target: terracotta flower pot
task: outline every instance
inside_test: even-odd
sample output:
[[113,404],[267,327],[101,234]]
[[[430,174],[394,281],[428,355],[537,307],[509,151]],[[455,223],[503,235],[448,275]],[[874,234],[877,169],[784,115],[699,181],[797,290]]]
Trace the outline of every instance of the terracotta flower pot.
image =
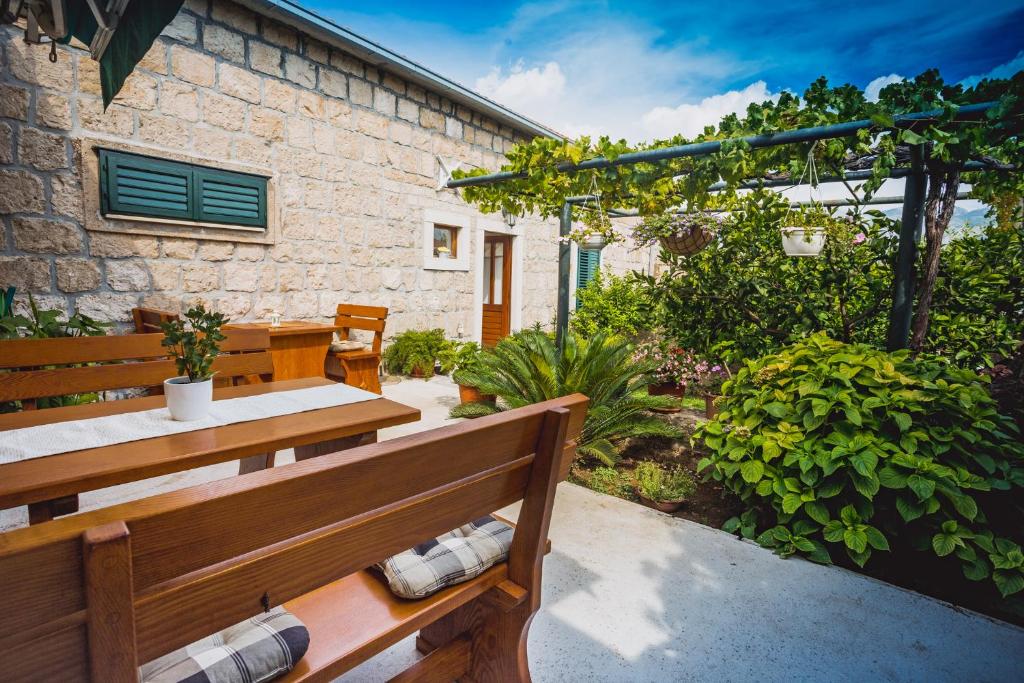
[[662,512],[670,514],[675,512],[681,508],[685,502],[684,499],[669,501],[657,501],[647,498],[638,490],[636,490],[638,497],[643,505]]
[[426,378],[426,373],[419,366],[415,366],[410,370],[409,376],[413,378]]
[[493,403],[497,400],[495,395],[483,394],[475,387],[459,384],[460,403],[464,404],[476,402]]
[[[648,385],[648,391],[649,395],[656,396],[668,395],[681,399],[685,396],[685,387],[669,382],[664,383]],[[673,408],[654,408],[654,412],[668,414],[681,412],[681,407]]]
[[708,420],[713,419],[718,412],[718,409],[714,402],[720,395],[705,394],[705,416]]

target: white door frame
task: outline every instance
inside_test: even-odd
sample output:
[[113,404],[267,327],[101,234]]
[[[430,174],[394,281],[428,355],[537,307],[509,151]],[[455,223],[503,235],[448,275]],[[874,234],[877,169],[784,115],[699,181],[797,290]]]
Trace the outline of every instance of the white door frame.
[[524,254],[523,230],[521,226],[510,228],[503,221],[477,217],[474,230],[476,235],[472,269],[473,271],[474,285],[471,339],[479,343],[482,339],[483,271],[483,260],[485,232],[512,236],[512,281],[510,303],[510,332],[518,331],[522,326]]

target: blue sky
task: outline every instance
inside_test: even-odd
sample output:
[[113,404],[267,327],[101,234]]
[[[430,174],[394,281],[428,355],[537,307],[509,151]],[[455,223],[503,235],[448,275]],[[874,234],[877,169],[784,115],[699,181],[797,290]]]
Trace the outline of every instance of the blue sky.
[[862,87],[912,75],[936,65],[951,82],[989,74],[1006,75],[1024,68],[1024,0],[984,2],[933,0],[929,2],[773,2],[742,0],[707,2],[581,2],[561,0],[550,2],[417,2],[402,0],[392,2],[299,0],[305,6],[549,126],[571,135],[604,133],[636,140],[667,136],[677,132],[692,135],[722,115],[785,90],[801,91],[812,79],[824,74],[835,83],[851,82]]

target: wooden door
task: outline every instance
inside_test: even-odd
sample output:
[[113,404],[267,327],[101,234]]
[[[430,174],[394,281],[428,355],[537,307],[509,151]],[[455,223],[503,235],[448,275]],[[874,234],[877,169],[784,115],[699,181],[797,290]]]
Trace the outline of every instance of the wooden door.
[[512,240],[511,236],[487,235],[484,242],[483,269],[482,341],[483,346],[493,346],[502,338],[510,334],[512,259]]

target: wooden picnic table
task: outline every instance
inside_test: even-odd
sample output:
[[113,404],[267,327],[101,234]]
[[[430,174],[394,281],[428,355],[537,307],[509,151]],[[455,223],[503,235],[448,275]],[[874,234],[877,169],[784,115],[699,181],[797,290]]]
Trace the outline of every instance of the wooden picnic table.
[[[79,493],[232,460],[243,460],[242,473],[272,465],[274,451],[295,448],[297,460],[376,440],[377,429],[420,420],[420,410],[383,398],[373,400],[148,439],[0,464],[0,509],[30,505],[30,521],[35,523],[62,512],[60,502]],[[0,440],[6,430],[154,409],[166,404],[162,395],[73,406],[0,414]],[[216,400],[335,384],[321,377],[220,388],[213,391]]]

